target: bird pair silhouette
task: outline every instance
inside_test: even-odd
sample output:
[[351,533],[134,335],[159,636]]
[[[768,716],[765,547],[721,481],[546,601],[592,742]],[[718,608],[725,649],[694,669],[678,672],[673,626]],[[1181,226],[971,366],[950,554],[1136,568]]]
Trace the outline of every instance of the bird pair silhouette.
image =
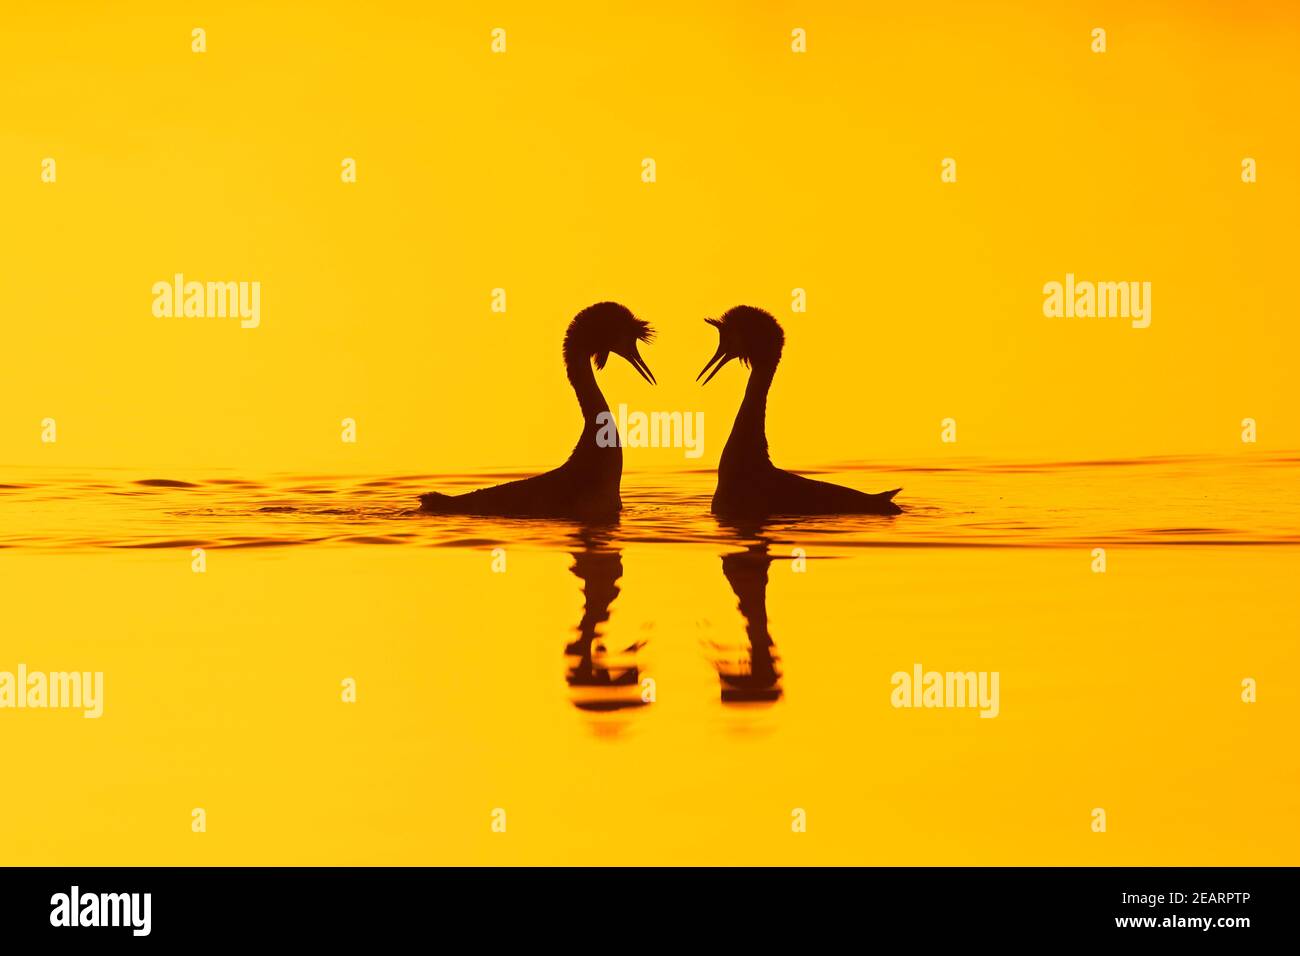
[[[618,303],[602,302],[585,308],[572,320],[564,336],[563,355],[567,373],[583,414],[583,432],[571,455],[561,466],[544,474],[454,496],[433,492],[420,496],[421,511],[429,513],[555,518],[601,521],[615,519],[621,511],[622,448],[596,439],[609,416],[607,403],[597,384],[592,366],[603,369],[611,353],[626,359],[651,385],[656,380],[638,351],[638,343],[651,341],[654,333],[649,324]],[[784,345],[784,333],[774,317],[762,309],[737,305],[718,319],[705,319],[719,331],[719,347],[700,374],[706,385],[730,360],[737,359],[752,369],[745,394],[720,460],[712,510],[718,516],[752,518],[780,515],[841,514],[899,514],[902,509],[891,500],[899,489],[873,494],[800,476],[775,467],[770,460],[765,432],[766,401]]]

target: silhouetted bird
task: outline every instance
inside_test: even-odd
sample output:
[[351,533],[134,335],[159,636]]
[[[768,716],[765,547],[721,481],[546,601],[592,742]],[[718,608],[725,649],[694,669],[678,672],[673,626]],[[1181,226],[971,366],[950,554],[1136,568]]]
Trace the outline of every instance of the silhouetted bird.
[[696,379],[709,372],[705,385],[730,359],[737,358],[752,368],[745,394],[719,463],[717,484],[711,510],[717,515],[742,516],[867,513],[893,515],[903,510],[891,500],[901,488],[870,495],[847,487],[806,478],[777,468],[770,461],[765,433],[765,403],[783,349],[784,335],[776,319],[762,309],[742,305],[728,310],[720,319],[705,319],[720,331],[720,347]]
[[563,359],[583,415],[583,431],[567,462],[548,473],[454,496],[433,492],[420,496],[422,512],[600,520],[617,516],[621,509],[620,491],[622,452],[609,416],[609,408],[597,384],[592,367],[603,368],[611,352],[624,358],[651,384],[656,381],[637,350],[638,342],[651,340],[653,332],[649,324],[636,318],[630,310],[614,302],[600,302],[581,311],[568,326],[563,345]]

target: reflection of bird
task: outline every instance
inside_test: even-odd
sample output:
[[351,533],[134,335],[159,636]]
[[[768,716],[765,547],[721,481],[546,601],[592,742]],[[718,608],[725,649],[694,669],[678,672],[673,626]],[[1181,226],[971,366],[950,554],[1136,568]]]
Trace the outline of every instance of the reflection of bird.
[[724,575],[738,598],[738,607],[745,621],[748,644],[747,655],[734,663],[720,660],[716,664],[722,684],[721,697],[724,703],[751,703],[777,701],[782,693],[774,641],[769,634],[766,600],[769,566],[773,559],[770,555],[768,539],[761,537],[744,551],[722,555],[722,562]]
[[717,485],[711,508],[718,515],[759,516],[774,514],[837,514],[862,513],[895,515],[902,511],[891,499],[900,488],[873,495],[822,481],[812,480],[774,467],[769,457],[765,429],[766,400],[782,351],[784,334],[774,317],[759,308],[741,306],[730,309],[719,319],[705,320],[719,330],[720,342],[718,350],[696,379],[709,372],[706,383],[729,361],[735,357],[752,369],[743,400],[719,463]]
[[638,353],[637,342],[651,340],[652,328],[618,303],[602,302],[584,309],[571,322],[564,338],[563,355],[568,377],[577,396],[584,420],[582,435],[566,463],[548,473],[454,496],[433,492],[420,496],[422,512],[537,517],[608,519],[621,511],[620,486],[623,454],[610,420],[609,408],[597,384],[592,367],[603,368],[611,352],[624,358],[651,384],[656,380]]
[[574,705],[582,710],[604,712],[640,707],[646,702],[641,697],[640,674],[636,659],[642,644],[638,641],[620,653],[610,652],[599,629],[610,618],[610,606],[620,591],[617,583],[623,572],[619,550],[610,545],[607,535],[591,527],[583,527],[576,536],[580,548],[572,552],[574,563],[571,570],[583,583],[585,603],[582,618],[577,628],[578,637],[564,649],[569,665],[567,676]]

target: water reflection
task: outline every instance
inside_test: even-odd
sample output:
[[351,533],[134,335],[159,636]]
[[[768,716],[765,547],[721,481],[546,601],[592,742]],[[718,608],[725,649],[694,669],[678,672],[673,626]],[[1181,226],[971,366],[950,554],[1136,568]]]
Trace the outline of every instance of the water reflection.
[[720,653],[714,661],[721,683],[721,701],[728,704],[772,703],[782,696],[781,677],[775,645],[769,631],[766,599],[769,567],[774,558],[770,554],[771,542],[762,525],[730,525],[721,523],[724,529],[734,531],[741,539],[754,539],[741,551],[724,553],[721,557],[724,576],[738,599],[738,608],[744,621],[747,642],[745,646],[732,649],[730,654]]
[[[640,708],[647,704],[638,657],[646,642],[638,640],[627,646],[610,645],[604,632],[623,574],[622,553],[615,536],[616,525],[588,525],[575,530],[571,540],[572,572],[582,583],[584,605],[575,640],[565,646],[566,679],[574,706],[584,711],[602,713]],[[721,530],[735,539],[742,549],[721,554],[723,575],[737,599],[745,636],[744,641],[714,645],[713,662],[721,683],[720,697],[724,704],[765,704],[780,700],[782,692],[778,653],[768,627],[766,596],[772,544],[762,525],[722,525]]]
[[644,642],[636,642],[620,651],[611,651],[600,627],[610,618],[610,606],[621,591],[617,583],[623,575],[621,552],[612,542],[613,526],[586,526],[574,534],[576,548],[570,552],[574,560],[571,570],[583,583],[584,610],[577,628],[578,638],[565,647],[567,677],[572,703],[581,710],[607,712],[644,706],[637,656]]

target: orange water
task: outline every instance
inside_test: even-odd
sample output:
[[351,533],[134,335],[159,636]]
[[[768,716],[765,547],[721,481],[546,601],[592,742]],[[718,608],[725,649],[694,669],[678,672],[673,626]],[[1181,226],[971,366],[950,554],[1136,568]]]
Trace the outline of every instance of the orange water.
[[[416,492],[476,487],[505,476],[141,474],[128,470],[8,470],[0,492],[0,593],[5,609],[0,669],[104,671],[104,717],[57,710],[0,710],[8,782],[0,791],[0,863],[1029,863],[1297,863],[1297,609],[1299,456],[1038,463],[958,460],[828,467],[820,475],[870,491],[902,484],[905,515],[722,525],[707,513],[712,474],[632,471],[624,477],[625,516],[614,528],[412,514]],[[926,670],[998,671],[1001,713],[891,707],[891,676],[920,662]],[[357,703],[341,701],[343,679],[356,680]],[[206,810],[207,832],[192,831],[193,808]],[[1106,810],[1107,832],[1092,832],[1093,809]],[[1256,681],[1258,702],[1242,702],[1245,678]],[[506,832],[492,832],[493,811],[505,810]],[[194,548],[205,550],[206,571],[194,573]],[[792,831],[795,810],[806,813],[807,832]],[[1106,572],[1096,573],[1094,548],[1105,548]]]

